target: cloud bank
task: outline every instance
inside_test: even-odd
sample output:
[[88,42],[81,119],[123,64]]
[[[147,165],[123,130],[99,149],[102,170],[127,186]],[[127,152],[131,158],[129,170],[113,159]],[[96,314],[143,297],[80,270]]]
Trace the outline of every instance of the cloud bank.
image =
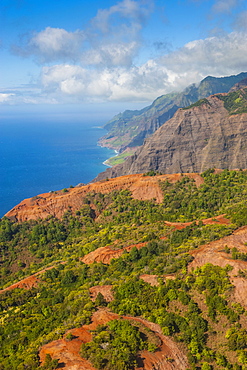
[[61,64],[43,67],[41,77],[42,85],[47,92],[60,93],[66,96],[75,97],[79,99],[115,101],[127,100],[129,99],[139,101],[150,101],[159,95],[173,91],[180,90],[184,88],[193,82],[198,82],[208,75],[219,76],[234,74],[247,70],[247,34],[240,32],[234,32],[230,34],[220,37],[213,37],[202,40],[197,40],[193,41],[176,51],[159,58],[150,60],[139,66],[133,66],[126,68],[122,66],[111,67],[107,66],[99,69],[95,68],[90,70],[80,65]]
[[[150,102],[158,96],[173,91],[181,90],[193,82],[198,82],[208,75],[221,76],[240,73],[247,70],[247,44],[246,11],[239,15],[235,22],[235,32],[193,41],[174,51],[165,54],[161,57],[150,59],[143,63],[137,64],[136,58],[142,47],[142,39],[141,32],[152,11],[153,1],[144,1],[124,0],[108,9],[100,9],[86,29],[69,32],[64,29],[48,27],[31,35],[24,45],[15,48],[15,52],[28,57],[32,56],[41,66],[41,72],[37,86],[41,92],[29,98],[25,96],[26,101],[41,102],[84,102],[125,101]],[[215,1],[213,12],[228,12],[238,4],[238,0]],[[17,96],[10,93],[0,95],[0,102],[14,102]],[[19,93],[18,101],[22,100]]]

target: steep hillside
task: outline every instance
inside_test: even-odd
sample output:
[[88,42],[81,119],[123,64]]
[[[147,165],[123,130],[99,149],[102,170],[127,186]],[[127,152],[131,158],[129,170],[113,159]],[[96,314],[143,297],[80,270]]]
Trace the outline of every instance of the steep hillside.
[[[40,213],[40,218],[27,220],[28,208],[22,207],[25,212],[25,222],[17,222],[6,217],[0,219],[0,283],[0,370],[53,370],[57,369],[74,370],[186,370],[245,370],[247,358],[247,302],[246,298],[247,278],[247,171],[222,171],[210,169],[200,175],[186,174],[148,176],[138,175],[98,183],[83,195],[83,203],[78,210],[79,203],[69,207],[72,195],[84,187],[77,188],[55,194],[60,200],[60,211],[69,206],[60,218],[50,215],[43,219],[42,203],[33,204],[32,215]],[[140,185],[139,195],[143,193],[143,181],[151,187],[159,187],[160,201],[133,197],[130,188],[130,183],[135,192]],[[44,203],[50,199],[51,193],[44,197]],[[128,183],[129,188],[118,186]]]
[[111,178],[125,174],[129,174],[146,172],[152,170],[164,173],[191,172],[202,172],[211,167],[224,169],[247,168],[247,156],[246,152],[247,142],[247,88],[225,94],[217,94],[201,100],[187,108],[179,109],[174,116],[154,133],[137,152],[123,163],[108,169],[97,176],[96,181],[100,180],[107,177]]
[[144,140],[151,135],[161,126],[174,115],[178,108],[185,107],[201,99],[213,94],[220,93],[224,93],[228,92],[230,88],[243,79],[247,77],[247,73],[238,74],[240,75],[218,78],[209,76],[202,80],[198,86],[194,84],[188,87],[182,92],[163,95],[159,97],[149,106],[141,110],[132,111],[128,110],[116,116],[103,127],[109,131],[109,133],[99,140],[100,145],[115,149],[121,152],[125,151],[128,148],[135,148],[143,144]]
[[[116,179],[110,179],[105,181],[64,190],[50,193],[46,193],[24,200],[5,215],[10,219],[21,222],[33,219],[36,220],[46,218],[50,216],[61,218],[68,209],[73,213],[81,209],[85,204],[85,199],[88,194],[93,193],[99,193],[106,194],[113,191],[128,190],[132,191],[132,195],[135,199],[144,200],[156,199],[157,203],[161,203],[163,199],[162,191],[159,185],[160,181],[168,181],[172,183],[180,180],[182,176],[181,174],[176,174],[172,175],[148,176],[139,175],[123,176]],[[188,174],[189,177],[194,179],[199,186],[204,181],[199,174]]]

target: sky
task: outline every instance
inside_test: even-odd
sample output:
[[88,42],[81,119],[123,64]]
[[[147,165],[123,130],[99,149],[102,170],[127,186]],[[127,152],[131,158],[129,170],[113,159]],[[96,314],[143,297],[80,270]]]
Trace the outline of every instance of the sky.
[[242,0],[90,0],[0,0],[0,111],[7,113],[18,108],[24,111],[32,107],[41,111],[50,107],[69,106],[108,110],[107,107],[130,109],[147,105],[160,95],[181,90],[192,83],[197,83],[209,75],[218,77],[247,72],[247,0]]

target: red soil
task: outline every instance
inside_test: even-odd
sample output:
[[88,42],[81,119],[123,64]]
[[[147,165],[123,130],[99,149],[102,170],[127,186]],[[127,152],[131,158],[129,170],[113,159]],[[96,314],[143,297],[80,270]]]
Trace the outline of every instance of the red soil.
[[[92,337],[90,331],[96,329],[98,325],[105,324],[109,321],[115,319],[120,319],[119,315],[110,312],[106,309],[100,309],[92,315],[92,324],[85,325],[80,328],[69,330],[65,335],[63,339],[57,340],[43,346],[40,352],[40,359],[42,364],[44,362],[46,354],[50,354],[53,359],[58,359],[64,370],[96,370],[89,362],[80,356],[79,352],[81,344],[90,341]],[[155,333],[160,339],[162,344],[155,353],[150,353],[147,351],[142,351],[141,354],[143,365],[135,370],[150,370],[157,368],[160,370],[170,370],[174,369],[181,370],[185,370],[188,366],[188,362],[186,357],[174,341],[162,334],[161,328],[157,325],[140,318],[125,316],[124,319],[137,321],[143,324]],[[71,333],[75,338],[69,341],[65,338],[68,333]]]
[[111,302],[114,299],[112,291],[112,285],[106,285],[102,286],[94,286],[89,289],[91,300],[92,298],[92,302],[93,300],[94,302],[97,297],[98,293],[101,293],[107,302]]
[[[125,251],[129,252],[132,248],[136,247],[138,250],[147,244],[147,241],[142,243],[135,244],[119,249],[113,249],[109,246],[101,247],[83,257],[81,260],[87,264],[91,264],[95,262],[101,262],[107,264],[109,264],[112,259],[120,257]],[[12,285],[2,290],[0,290],[0,294],[8,290],[11,290],[17,288],[31,289],[32,287],[37,286],[38,280],[39,282],[38,276],[48,270],[53,268],[55,266],[51,266]],[[220,215],[215,217],[202,220],[203,224],[228,224],[231,222],[225,218],[225,215]],[[167,221],[164,223],[168,226],[174,227],[176,229],[182,229],[192,224],[192,222],[179,223],[175,222],[169,222]],[[153,285],[157,284],[157,280],[155,284],[155,278],[148,276],[150,278],[144,277],[148,275],[142,275],[143,280],[148,279],[152,286]],[[167,237],[165,236],[160,239],[164,239]],[[197,224],[200,221],[196,221]]]
[[132,248],[136,247],[138,250],[147,244],[147,242],[143,242],[143,243],[134,244],[123,248],[114,250],[109,246],[101,247],[91,252],[85,256],[81,259],[82,261],[83,262],[87,264],[91,264],[95,262],[101,262],[105,264],[109,264],[112,259],[120,257],[125,251],[129,252]]
[[[66,192],[61,191],[50,193],[45,193],[35,197],[24,200],[7,213],[5,217],[21,222],[33,219],[43,219],[49,216],[54,216],[61,219],[64,213],[69,209],[74,212],[80,209],[84,205],[83,200],[87,194],[93,192],[106,194],[111,192],[114,190],[122,190],[127,189],[131,191],[132,195],[135,199],[144,200],[156,199],[157,202],[162,202],[163,198],[163,194],[160,188],[159,182],[167,180],[172,183],[182,179],[182,174],[162,175],[149,177],[138,174],[134,175],[123,176],[106,181],[102,181],[70,189]],[[203,182],[203,178],[198,174],[183,174],[195,180],[197,187]]]
[[140,275],[140,279],[141,279],[145,282],[149,283],[152,286],[158,286],[159,284],[157,279],[158,277],[157,275],[153,275],[143,274],[144,275]]
[[226,246],[231,249],[235,247],[242,253],[247,253],[247,225],[237,230],[231,235],[212,242],[202,246],[195,250],[190,252],[194,259],[189,265],[189,271],[193,268],[199,267],[205,265],[203,264],[209,263],[223,267],[229,265],[233,267],[232,271],[229,273],[231,280],[232,284],[235,286],[234,293],[235,300],[240,303],[247,308],[247,297],[246,293],[247,289],[247,280],[243,278],[238,276],[238,270],[247,270],[247,261],[235,260],[231,259],[231,255],[225,252],[224,249]]
[[148,283],[152,286],[157,286],[159,285],[158,280],[158,278],[162,278],[164,280],[162,281],[170,280],[168,279],[174,280],[176,277],[173,275],[163,275],[162,277],[157,275],[153,275],[143,274],[144,275],[140,275],[140,279]]
[[[16,283],[15,283],[8,287],[4,289],[0,290],[0,294],[5,292],[9,290],[12,290],[18,288],[22,288],[28,290],[32,288],[37,286],[38,282],[40,281],[38,277],[38,276],[42,274],[46,271],[51,269],[55,267],[56,266],[50,266],[30,276],[23,279]],[[63,264],[66,262],[60,262]]]
[[36,274],[34,275],[32,275],[4,289],[0,290],[0,294],[5,292],[9,290],[12,290],[18,288],[22,288],[28,290],[38,285],[39,279],[38,279]]
[[[142,243],[135,244],[119,249],[113,249],[109,246],[101,247],[91,252],[85,256],[81,259],[83,263],[90,264],[97,262],[101,262],[108,265],[113,258],[119,258],[125,251],[129,252],[132,248],[136,247],[138,249],[142,248],[143,246],[147,245],[147,241]],[[224,217],[226,215],[220,215],[215,217],[202,220],[203,224],[230,224],[230,221]],[[167,226],[175,227],[173,228],[177,229],[182,229],[192,224],[192,222],[181,223],[164,221]],[[166,236],[165,236],[160,239],[166,239]],[[200,221],[196,221],[197,224]]]
[[[223,224],[227,225],[230,224],[230,220],[224,217],[227,216],[224,214],[222,215],[217,216],[210,218],[201,220],[204,225],[213,224]],[[194,222],[186,222],[182,223],[178,222],[173,222],[165,221],[165,223],[167,226],[171,226],[177,229],[182,229],[192,224]],[[198,226],[199,221],[194,221]]]

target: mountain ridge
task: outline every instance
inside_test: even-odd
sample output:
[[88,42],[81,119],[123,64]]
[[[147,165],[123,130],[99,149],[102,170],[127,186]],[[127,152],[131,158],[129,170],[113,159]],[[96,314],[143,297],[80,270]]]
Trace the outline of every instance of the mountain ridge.
[[247,73],[243,72],[239,74],[225,77],[216,77],[208,76],[201,81],[198,86],[195,84],[190,85],[181,92],[163,95],[155,99],[152,104],[140,110],[128,110],[115,116],[103,126],[109,132],[99,140],[100,145],[105,146],[118,151],[121,153],[132,148],[136,148],[143,144],[144,140],[151,135],[168,120],[173,117],[174,113],[181,107],[185,107],[201,99],[213,94],[220,93],[226,93],[237,83],[247,77]]
[[247,168],[247,158],[246,154],[247,140],[247,89],[244,88],[227,94],[225,93],[212,95],[207,98],[202,99],[188,107],[179,109],[172,118],[159,128],[151,137],[147,138],[142,146],[133,155],[129,157],[122,163],[108,169],[96,177],[95,181],[120,176],[124,174],[142,173],[152,170],[164,173],[193,172],[200,173],[211,167],[227,169]]

